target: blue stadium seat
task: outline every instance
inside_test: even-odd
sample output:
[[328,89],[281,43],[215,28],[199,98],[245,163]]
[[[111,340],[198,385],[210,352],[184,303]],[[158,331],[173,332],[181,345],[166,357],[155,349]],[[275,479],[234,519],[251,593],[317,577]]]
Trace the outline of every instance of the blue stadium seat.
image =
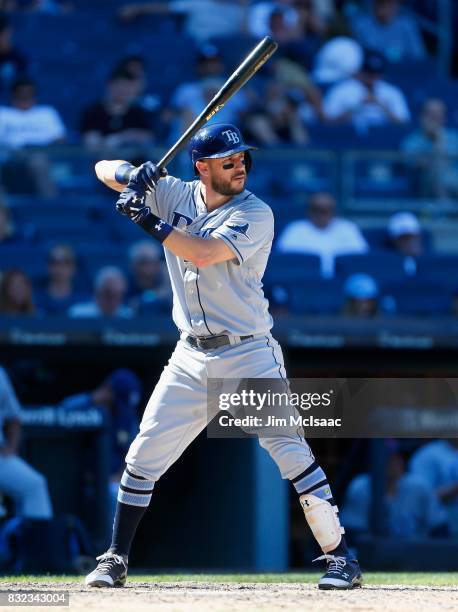
[[88,280],[93,280],[98,270],[103,267],[112,265],[121,268],[127,275],[129,267],[128,255],[126,246],[113,245],[110,241],[104,243],[100,241],[85,245],[81,245],[77,252],[82,265],[83,270]]
[[441,283],[415,278],[399,283],[394,283],[391,285],[386,285],[383,291],[382,305],[385,304],[385,309],[392,310],[394,313],[413,316],[437,316],[451,314],[453,302],[453,291]]
[[310,278],[320,278],[321,259],[316,255],[289,253],[278,253],[274,252],[270,257],[263,282],[266,286],[279,285],[292,282],[300,284],[307,283]]
[[336,124],[316,123],[306,127],[308,129],[312,148],[337,150],[338,151],[348,149],[350,143],[354,143],[358,136],[352,124]]
[[412,190],[408,173],[405,165],[381,158],[379,159],[360,159],[356,160],[354,165],[355,185],[354,194],[358,197],[406,197],[410,195]]
[[309,279],[304,284],[292,286],[289,293],[289,304],[291,313],[299,315],[307,314],[328,315],[334,315],[339,314],[342,310],[344,302],[344,297],[342,285],[339,281],[322,279]]
[[427,255],[417,259],[417,274],[423,277],[449,286],[458,288],[458,255]]
[[0,273],[11,268],[19,268],[28,274],[33,281],[40,280],[45,276],[47,268],[47,248],[39,245],[33,246],[18,244],[19,245],[0,246]]
[[367,149],[379,149],[383,150],[397,148],[402,141],[412,130],[411,124],[407,126],[395,125],[385,125],[381,127],[374,126],[363,132],[356,130],[352,124],[330,124],[316,123],[307,127],[313,148],[328,149],[339,151]]
[[365,273],[370,275],[378,281],[382,283],[404,278],[406,274],[404,266],[405,264],[405,258],[400,255],[388,252],[376,252],[358,255],[342,255],[335,258],[335,272],[337,277],[344,279],[353,274],[360,273]]

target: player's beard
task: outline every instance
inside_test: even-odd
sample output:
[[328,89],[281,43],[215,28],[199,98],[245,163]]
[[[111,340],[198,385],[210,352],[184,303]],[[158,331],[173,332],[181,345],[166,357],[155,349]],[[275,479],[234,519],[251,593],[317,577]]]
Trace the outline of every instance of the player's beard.
[[232,182],[234,177],[231,179],[224,179],[213,175],[211,178],[211,186],[213,190],[221,195],[226,196],[234,196],[239,194],[243,192],[245,188],[247,178],[245,174],[243,182]]

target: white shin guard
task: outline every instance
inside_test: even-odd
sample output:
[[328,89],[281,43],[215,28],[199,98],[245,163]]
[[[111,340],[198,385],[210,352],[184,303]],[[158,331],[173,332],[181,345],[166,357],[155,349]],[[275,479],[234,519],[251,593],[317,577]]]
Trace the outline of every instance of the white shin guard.
[[340,543],[344,530],[339,521],[337,506],[333,506],[327,501],[312,494],[302,494],[299,499],[301,505],[303,509],[306,520],[311,529],[314,536],[324,553],[327,553],[335,549]]

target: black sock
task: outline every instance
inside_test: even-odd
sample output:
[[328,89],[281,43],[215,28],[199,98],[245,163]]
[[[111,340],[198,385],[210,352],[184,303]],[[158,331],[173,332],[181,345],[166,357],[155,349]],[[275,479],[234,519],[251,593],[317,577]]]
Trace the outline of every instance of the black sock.
[[341,535],[341,540],[338,546],[333,550],[326,554],[328,554],[338,556],[345,556],[349,555],[349,553],[346,541],[344,535]]
[[113,528],[112,541],[109,551],[126,557],[129,555],[131,546],[139,523],[149,505],[152,496],[154,485],[154,481],[144,478],[133,473],[131,468],[126,467],[122,477],[118,493],[118,498]]
[[133,539],[140,521],[148,507],[136,506],[122,503],[118,501],[117,504],[113,528],[112,540],[110,548],[110,552],[125,556],[129,555]]

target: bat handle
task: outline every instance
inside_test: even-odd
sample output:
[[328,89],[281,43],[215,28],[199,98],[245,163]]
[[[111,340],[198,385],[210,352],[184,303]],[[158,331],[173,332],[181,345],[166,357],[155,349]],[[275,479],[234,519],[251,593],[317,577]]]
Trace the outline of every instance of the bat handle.
[[126,162],[119,165],[116,169],[114,175],[116,182],[123,185],[127,185],[129,181],[130,175],[135,168],[136,167],[129,163],[130,162]]

